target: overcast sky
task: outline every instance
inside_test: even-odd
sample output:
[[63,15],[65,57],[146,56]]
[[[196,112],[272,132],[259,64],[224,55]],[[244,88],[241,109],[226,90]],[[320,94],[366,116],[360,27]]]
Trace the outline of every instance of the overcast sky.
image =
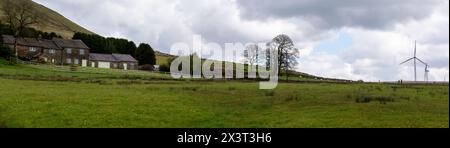
[[[231,42],[265,42],[270,40],[278,34],[287,34],[294,40],[301,53],[300,63],[297,70],[321,76],[355,80],[376,81],[380,80],[385,81],[404,79],[413,80],[413,64],[398,65],[403,61],[413,56],[414,40],[418,41],[418,57],[427,62],[431,65],[430,80],[441,81],[448,78],[449,72],[449,0],[293,0],[131,0],[33,0],[58,12],[77,23],[90,30],[104,36],[109,36],[127,38],[138,43],[143,42],[150,43],[154,48],[167,53],[171,45],[177,42],[185,42],[190,43],[194,34],[200,34],[206,42],[226,43]],[[418,65],[418,80],[423,80],[424,66]]]

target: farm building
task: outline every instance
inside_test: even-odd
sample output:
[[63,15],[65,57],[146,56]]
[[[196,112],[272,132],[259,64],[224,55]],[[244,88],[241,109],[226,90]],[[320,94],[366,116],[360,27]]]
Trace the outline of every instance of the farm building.
[[116,69],[133,70],[137,70],[138,68],[138,61],[131,56],[132,55],[120,54],[105,54],[91,53],[89,57],[89,62],[90,60],[89,66],[99,68],[107,68]]
[[[118,69],[130,70],[134,70],[138,69],[138,61],[130,55],[124,54],[106,54],[90,53],[90,49],[84,42],[80,40],[60,39],[54,39],[50,40],[37,38],[19,38],[17,41],[17,55],[22,59],[39,62],[51,63],[56,64],[77,65],[85,67],[107,68]],[[7,35],[1,35],[3,44],[7,45],[13,50],[15,39],[13,36]]]
[[[87,66],[89,55],[89,47],[80,40],[56,39],[51,40],[36,38],[19,38],[17,41],[17,56],[21,58],[26,60],[43,62],[57,64],[73,64],[83,66]],[[14,46],[15,37],[7,35],[2,35],[3,44],[9,45],[12,50]]]
[[88,63],[89,57],[89,47],[86,45],[80,40],[57,39],[53,39],[54,43],[59,47],[60,47],[64,54],[62,54],[62,58],[65,64],[71,64],[80,65],[84,67],[86,67]]

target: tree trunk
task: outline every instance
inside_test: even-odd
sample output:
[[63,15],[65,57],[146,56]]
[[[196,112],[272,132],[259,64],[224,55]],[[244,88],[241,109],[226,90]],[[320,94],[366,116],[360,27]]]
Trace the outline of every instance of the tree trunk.
[[65,50],[63,47],[61,50],[61,59],[60,57],[61,66],[65,65],[64,64],[64,60],[63,62],[64,58],[63,57]]
[[288,83],[289,79],[289,75],[287,67],[286,69],[286,73],[285,71],[286,75],[286,80]]
[[285,60],[285,66],[286,80],[288,83],[289,79],[289,77],[288,79],[289,75],[288,71],[289,69],[289,61],[290,63],[288,56],[288,52],[286,49],[285,57],[286,55]]
[[281,72],[283,60],[282,49],[279,48],[277,52],[278,52],[278,59],[279,57],[278,62],[278,75],[281,76]]
[[13,59],[15,59],[14,63],[17,63],[18,61],[18,50],[17,47],[18,43],[17,39],[18,41],[17,37],[13,37],[15,38],[14,41],[14,45],[13,49],[14,47],[14,52],[15,58]]

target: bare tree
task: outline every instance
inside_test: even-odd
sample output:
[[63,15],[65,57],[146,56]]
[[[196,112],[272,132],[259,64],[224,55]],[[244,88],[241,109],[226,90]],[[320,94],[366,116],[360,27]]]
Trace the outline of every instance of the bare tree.
[[17,46],[18,38],[22,37],[25,29],[30,26],[38,23],[37,18],[37,13],[38,13],[30,1],[31,0],[4,0],[6,2],[2,3],[1,7],[5,14],[5,19],[10,28],[13,32],[13,36],[15,37],[14,46],[14,50],[16,58],[18,55]]
[[283,35],[279,35],[273,39],[270,43],[267,44],[268,48],[267,52],[277,52],[278,54],[278,70],[281,74],[281,70],[284,70],[286,75],[286,81],[290,80],[289,79],[289,70],[291,70],[295,68],[298,64],[297,58],[298,60],[299,56],[299,51],[298,49],[294,47],[294,44],[292,40],[289,36],[282,34]]
[[260,61],[259,58],[261,50],[259,46],[256,44],[253,44],[246,46],[246,49],[244,51],[245,64],[246,63],[250,64],[248,65],[251,66],[258,66]]

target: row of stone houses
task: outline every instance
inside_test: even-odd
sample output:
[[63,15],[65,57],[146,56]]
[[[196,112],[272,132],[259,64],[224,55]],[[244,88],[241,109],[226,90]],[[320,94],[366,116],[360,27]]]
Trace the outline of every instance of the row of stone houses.
[[[131,70],[135,70],[138,69],[138,61],[130,55],[120,54],[104,54],[90,53],[90,49],[82,40],[58,39],[56,38],[51,40],[36,38],[19,38],[17,41],[17,54],[20,58],[35,61],[57,64],[58,65],[77,65],[85,67],[108,68]],[[12,36],[6,35],[2,35],[2,40],[3,44],[10,46],[12,50],[14,50],[15,38]]]

